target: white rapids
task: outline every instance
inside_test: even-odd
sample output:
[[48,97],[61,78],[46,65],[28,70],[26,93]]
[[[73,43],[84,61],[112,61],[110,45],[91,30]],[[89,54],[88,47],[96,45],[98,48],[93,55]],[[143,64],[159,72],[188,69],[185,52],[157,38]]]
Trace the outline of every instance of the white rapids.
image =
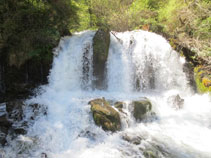
[[[71,37],[66,37],[61,40],[60,44],[56,50],[52,69],[49,76],[49,84],[42,87],[36,97],[26,101],[27,104],[36,103],[46,106],[47,111],[47,115],[39,114],[28,129],[26,135],[22,135],[15,139],[7,138],[10,145],[3,148],[5,158],[146,158],[151,158],[149,153],[154,152],[157,158],[211,158],[211,99],[209,95],[204,95],[194,94],[191,90],[183,70],[184,59],[175,52],[164,38],[156,34],[144,31],[136,31],[111,34],[111,40],[107,65],[107,75],[106,80],[108,88],[104,90],[92,90],[93,73],[92,62],[92,41],[95,31],[85,31],[76,34]],[[93,99],[103,97],[107,100],[122,101],[126,103],[123,109],[124,113],[121,114],[122,128],[119,132],[113,133],[103,131],[100,127],[97,127],[94,123],[88,102]],[[151,100],[155,117],[147,119],[145,121],[137,123],[131,115],[130,102],[141,97],[146,97]],[[178,95],[185,100],[182,108],[178,109],[170,98],[175,95]],[[32,115],[30,109],[25,109],[25,117],[26,121]],[[89,67],[85,73],[83,70],[84,62]],[[125,141],[128,139],[132,141]]]

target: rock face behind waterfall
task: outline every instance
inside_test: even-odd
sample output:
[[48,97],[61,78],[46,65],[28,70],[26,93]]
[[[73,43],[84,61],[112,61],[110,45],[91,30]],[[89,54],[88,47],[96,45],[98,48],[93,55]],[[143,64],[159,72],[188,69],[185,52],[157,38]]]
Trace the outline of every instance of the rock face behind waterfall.
[[109,48],[110,42],[110,34],[108,29],[104,29],[102,28],[97,31],[93,39],[93,74],[95,78],[94,83],[95,88],[99,89],[103,89],[106,88],[105,77],[106,79],[106,63],[108,55]]
[[100,126],[105,130],[114,132],[115,131],[120,130],[121,126],[120,118],[119,114],[115,109],[110,106],[108,102],[104,99],[96,99],[89,102],[89,103],[91,106],[91,110],[93,114],[94,122],[95,120],[96,125]]
[[152,107],[152,105],[150,101],[146,98],[144,98],[144,99],[136,101],[134,101],[132,102],[133,110],[133,115],[136,120],[140,120],[144,119],[147,113],[151,111]]

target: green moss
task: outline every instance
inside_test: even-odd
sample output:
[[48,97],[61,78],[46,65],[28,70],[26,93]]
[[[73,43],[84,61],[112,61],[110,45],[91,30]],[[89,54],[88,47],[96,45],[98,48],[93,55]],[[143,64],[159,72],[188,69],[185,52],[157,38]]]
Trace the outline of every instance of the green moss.
[[49,1],[43,2],[44,1],[26,0],[20,0],[16,1],[12,0],[1,0],[0,3],[0,41],[1,46],[4,50],[4,53],[8,55],[9,63],[10,65],[14,65],[18,67],[25,63],[28,60],[32,58],[37,57],[47,60],[51,60],[51,53],[53,48],[57,46],[59,41],[61,37],[66,35],[70,35],[70,32],[67,30],[74,28],[78,23],[78,17],[76,13],[77,7],[68,0],[53,1]]
[[146,158],[156,158],[157,157],[155,153],[153,151],[147,150],[145,151],[143,152],[145,153],[143,153]]
[[202,81],[204,81],[203,76],[203,72],[204,74],[203,70],[200,70],[200,67],[196,67],[194,70],[195,76],[195,80],[197,87],[198,92],[201,93],[209,93],[211,96],[211,86],[205,86],[205,82]]
[[120,117],[118,112],[110,106],[110,104],[104,99],[96,99],[89,102],[89,103],[91,106],[91,110],[93,114],[93,118],[95,122],[95,124],[103,128],[104,130],[109,131],[116,132],[114,131],[120,130],[121,126]]
[[147,99],[142,99],[144,100],[137,101],[133,101],[132,103],[134,106],[133,114],[135,119],[138,120],[142,120],[145,116],[146,113],[147,115],[147,112],[151,111],[152,107],[152,106],[151,102]]

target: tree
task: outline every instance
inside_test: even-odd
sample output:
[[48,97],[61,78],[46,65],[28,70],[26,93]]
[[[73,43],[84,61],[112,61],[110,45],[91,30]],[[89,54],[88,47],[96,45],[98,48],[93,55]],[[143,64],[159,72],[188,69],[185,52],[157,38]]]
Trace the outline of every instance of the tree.
[[1,20],[0,28],[1,40],[3,44],[1,47],[7,50],[3,52],[8,54],[11,64],[17,65],[21,65],[26,60],[34,56],[41,57],[50,55],[52,50],[57,44],[61,36],[68,35],[70,29],[76,27],[78,20],[76,13],[77,9],[70,0],[45,0],[2,0],[0,3],[0,22]]

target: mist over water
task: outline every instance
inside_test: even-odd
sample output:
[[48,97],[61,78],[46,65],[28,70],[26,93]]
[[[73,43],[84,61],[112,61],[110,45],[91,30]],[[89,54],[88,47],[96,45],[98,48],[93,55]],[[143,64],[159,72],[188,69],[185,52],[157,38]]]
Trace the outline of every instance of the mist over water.
[[[8,139],[10,145],[4,148],[4,153],[6,158],[38,158],[47,156],[49,158],[145,158],[144,151],[155,151],[158,158],[211,158],[211,99],[209,95],[199,95],[193,93],[183,70],[184,59],[175,52],[164,38],[156,34],[143,31],[136,31],[111,34],[111,40],[107,65],[107,73],[106,80],[108,88],[104,90],[97,90],[92,87],[92,81],[96,79],[93,75],[92,58],[93,53],[92,44],[92,40],[95,34],[95,31],[86,31],[75,34],[71,37],[66,37],[61,40],[60,44],[56,50],[52,69],[49,76],[49,84],[42,87],[34,98],[26,101],[27,104],[36,103],[44,106],[39,109],[37,117],[31,122],[26,135],[22,135],[15,139],[9,138]],[[88,102],[93,99],[104,97],[112,102],[117,101],[121,101],[125,102],[121,116],[122,128],[119,132],[113,133],[103,131],[100,127],[97,127],[94,123]],[[131,101],[140,99],[142,97],[148,97],[152,103],[154,116],[148,118],[142,122],[136,122],[131,113],[131,109],[130,105]],[[178,94],[184,101],[184,106],[180,109],[174,105],[174,101],[170,98]],[[33,113],[29,107],[25,109],[25,120],[29,120]],[[125,140],[126,137],[138,141],[138,143],[132,143]],[[42,112],[46,110],[47,116]]]

